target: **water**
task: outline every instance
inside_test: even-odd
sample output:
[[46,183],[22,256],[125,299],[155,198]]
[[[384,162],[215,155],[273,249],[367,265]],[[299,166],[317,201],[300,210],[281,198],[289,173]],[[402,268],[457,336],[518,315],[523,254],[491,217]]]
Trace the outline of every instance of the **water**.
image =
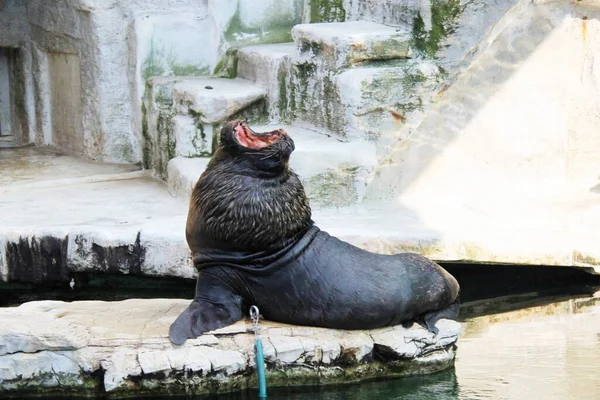
[[[434,375],[383,381],[368,382],[332,388],[298,388],[291,390],[268,388],[269,400],[371,400],[404,399],[408,400],[491,399],[600,400],[600,279],[573,269],[522,267],[457,267],[446,265],[447,269],[459,279],[462,289],[461,322],[464,330],[459,340],[455,368]],[[161,295],[192,297],[194,282],[159,280],[129,280],[129,286],[123,289],[120,278],[102,280],[87,279],[87,286],[74,291],[53,289],[49,292],[16,286],[0,289],[0,302],[4,306],[16,305],[20,302],[46,298],[69,300],[81,300],[91,298],[118,300],[131,297],[155,297],[159,286]],[[257,399],[256,390],[243,393],[208,397],[217,400]]]

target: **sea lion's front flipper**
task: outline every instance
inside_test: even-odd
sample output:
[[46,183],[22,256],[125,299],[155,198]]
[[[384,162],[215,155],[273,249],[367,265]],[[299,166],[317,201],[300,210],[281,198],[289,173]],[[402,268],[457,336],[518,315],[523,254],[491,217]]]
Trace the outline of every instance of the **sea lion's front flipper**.
[[181,345],[188,339],[195,338],[206,332],[230,325],[238,321],[242,318],[242,298],[237,294],[221,280],[208,272],[202,271],[199,276],[197,281],[195,298],[185,311],[181,313],[169,329],[169,337],[172,342],[177,345]]

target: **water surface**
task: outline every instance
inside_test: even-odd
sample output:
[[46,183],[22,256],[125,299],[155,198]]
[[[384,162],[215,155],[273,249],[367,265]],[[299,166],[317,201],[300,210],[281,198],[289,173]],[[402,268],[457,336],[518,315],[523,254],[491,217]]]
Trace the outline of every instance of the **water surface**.
[[[404,399],[408,400],[485,399],[525,399],[600,400],[600,297],[583,297],[501,313],[471,318],[463,322],[463,333],[459,339],[456,363],[453,370],[430,376],[360,384],[334,389],[294,394],[274,391],[269,392],[269,399],[312,400],[363,400]],[[252,394],[247,398],[256,398]]]

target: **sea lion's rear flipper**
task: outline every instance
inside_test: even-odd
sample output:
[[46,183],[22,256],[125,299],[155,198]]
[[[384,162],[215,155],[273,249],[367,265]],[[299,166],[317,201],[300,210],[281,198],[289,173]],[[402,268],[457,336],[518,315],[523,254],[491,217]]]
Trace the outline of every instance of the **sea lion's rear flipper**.
[[195,338],[206,332],[221,328],[232,324],[238,321],[242,318],[242,297],[235,293],[219,279],[208,273],[201,273],[198,279],[196,287],[196,296],[186,310],[182,312],[170,327],[169,332],[169,337],[172,343],[179,345],[183,344],[187,339]]
[[447,307],[443,309],[431,312],[424,314],[422,318],[424,323],[429,331],[437,335],[439,331],[437,327],[435,326],[438,320],[442,319],[446,319],[457,320],[459,313],[460,304],[458,300]]

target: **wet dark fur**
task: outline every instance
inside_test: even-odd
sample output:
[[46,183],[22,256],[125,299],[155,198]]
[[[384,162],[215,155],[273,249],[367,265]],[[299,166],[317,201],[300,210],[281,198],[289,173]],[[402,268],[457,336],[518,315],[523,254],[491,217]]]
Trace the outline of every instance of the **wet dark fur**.
[[186,229],[186,238],[193,253],[207,246],[213,246],[235,250],[253,251],[274,248],[289,239],[308,229],[311,224],[311,209],[303,187],[298,177],[289,167],[289,157],[294,149],[294,141],[288,136],[268,147],[260,150],[247,149],[239,145],[233,138],[234,121],[224,126],[220,135],[220,145],[195,186],[192,194]]
[[331,236],[314,225],[308,200],[298,176],[289,169],[289,158],[295,143],[286,135],[276,143],[259,150],[242,147],[233,137],[238,120],[227,124],[221,131],[219,147],[195,187],[191,198],[186,231],[186,236],[196,266],[199,270],[195,298],[170,327],[169,336],[173,343],[181,344],[206,332],[230,325],[241,319],[250,305],[257,305],[265,319],[287,323],[342,329],[370,329],[414,321],[421,321],[433,332],[437,332],[436,323],[440,318],[457,318],[459,285],[451,275],[437,264],[418,254],[405,253],[390,255],[370,253]]

